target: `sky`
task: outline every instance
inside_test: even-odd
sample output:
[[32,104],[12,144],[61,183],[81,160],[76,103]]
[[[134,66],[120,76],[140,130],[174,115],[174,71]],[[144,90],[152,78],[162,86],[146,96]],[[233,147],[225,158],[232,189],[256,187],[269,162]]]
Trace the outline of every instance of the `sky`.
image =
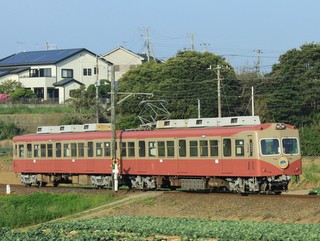
[[146,53],[146,47],[145,42],[147,29],[149,33],[150,43],[155,57],[164,60],[175,56],[178,50],[191,49],[193,35],[194,43],[194,50],[199,51],[208,51],[222,56],[238,71],[245,67],[255,67],[258,60],[258,50],[260,50],[260,72],[265,73],[270,71],[273,64],[278,63],[279,56],[289,50],[307,43],[318,43],[320,39],[320,32],[318,28],[320,21],[320,0],[166,0],[157,1],[147,0],[45,0],[2,0],[0,13],[1,28],[0,59],[19,52],[52,49],[85,48],[97,54],[104,54],[120,46],[124,47],[136,53]]

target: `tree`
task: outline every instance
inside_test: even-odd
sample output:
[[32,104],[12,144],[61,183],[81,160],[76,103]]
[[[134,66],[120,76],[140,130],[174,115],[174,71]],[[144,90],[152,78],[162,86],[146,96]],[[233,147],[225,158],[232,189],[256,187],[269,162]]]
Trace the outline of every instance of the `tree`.
[[21,88],[22,86],[23,85],[19,82],[12,80],[8,80],[4,81],[1,85],[0,83],[0,94],[10,94],[14,92],[17,88]]
[[23,133],[23,130],[17,126],[14,122],[5,122],[0,120],[0,127],[1,125],[0,132],[0,140],[11,139],[15,136]]
[[254,114],[260,116],[261,119],[263,119],[265,115],[266,111],[266,96],[269,90],[266,86],[268,85],[268,79],[264,76],[257,73],[257,71],[251,68],[245,68],[239,73],[237,73],[236,77],[239,81],[241,87],[241,91],[239,93],[240,98],[241,102],[240,108],[244,108],[240,111],[246,115],[252,115],[252,87],[254,94]]
[[320,45],[311,43],[303,45],[298,49],[293,49],[280,56],[280,63],[273,66],[272,71],[269,75],[265,76],[268,78],[267,88],[269,93],[270,93],[266,100],[266,112],[265,119],[269,121],[273,121],[290,123],[298,126],[309,125],[313,122],[319,110],[320,96]]
[[10,95],[11,98],[14,102],[19,100],[20,99],[28,99],[37,98],[37,97],[32,90],[29,90],[21,88],[16,88]]
[[[167,108],[171,114],[170,119],[196,118],[198,116],[197,109],[197,100],[199,99],[201,103],[201,117],[213,117],[217,116],[217,72],[213,70],[217,65],[225,66],[221,71],[222,85],[222,110],[223,116],[231,116],[239,114],[239,101],[238,92],[240,88],[239,83],[236,79],[232,67],[219,56],[207,52],[203,53],[192,51],[187,51],[183,52],[179,52],[176,57],[168,59],[164,64],[159,64],[155,62],[149,62],[127,72],[119,82],[119,86],[118,91],[129,92],[146,92],[154,94],[153,100],[166,100],[169,104]],[[120,118],[120,122],[126,118],[125,115],[137,115],[140,111],[138,104],[143,99],[135,98],[125,102],[119,106]],[[208,67],[212,66],[212,70]]]
[[59,124],[82,124],[87,123],[95,119],[96,119],[96,114],[97,108],[99,111],[99,122],[106,122],[106,119],[104,115],[104,109],[103,105],[106,101],[103,100],[110,98],[110,85],[108,80],[101,80],[100,85],[98,91],[99,91],[98,95],[99,99],[97,102],[96,97],[96,86],[93,84],[89,85],[87,89],[83,85],[78,89],[72,90],[70,94],[71,98],[67,100],[70,104],[71,109],[72,107],[72,112],[66,115],[60,120]]
[[60,125],[63,125],[82,124],[90,122],[88,121],[94,118],[94,112],[96,104],[96,100],[92,95],[91,97],[91,92],[86,91],[85,86],[81,86],[79,89],[75,89],[70,92],[70,97],[72,97],[66,101],[70,104],[69,106],[71,107],[72,111],[63,117],[59,122]]

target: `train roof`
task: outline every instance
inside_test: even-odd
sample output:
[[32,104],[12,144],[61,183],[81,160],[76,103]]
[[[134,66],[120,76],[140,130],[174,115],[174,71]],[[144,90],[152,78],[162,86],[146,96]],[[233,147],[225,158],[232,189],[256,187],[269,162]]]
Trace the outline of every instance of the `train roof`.
[[[151,138],[155,139],[160,138],[178,138],[191,137],[214,136],[231,136],[243,131],[257,131],[262,130],[268,128],[273,125],[276,128],[277,123],[265,123],[263,124],[254,125],[248,126],[239,126],[217,127],[191,128],[162,129],[149,130],[145,130],[117,131],[117,139],[122,138],[134,139]],[[106,139],[111,139],[112,133],[111,131],[90,131],[86,132],[70,132],[66,133],[28,134],[19,136],[15,136],[13,139],[14,142],[22,142],[49,141],[78,140],[83,140]],[[294,127],[290,125],[280,124],[284,127],[293,129]]]

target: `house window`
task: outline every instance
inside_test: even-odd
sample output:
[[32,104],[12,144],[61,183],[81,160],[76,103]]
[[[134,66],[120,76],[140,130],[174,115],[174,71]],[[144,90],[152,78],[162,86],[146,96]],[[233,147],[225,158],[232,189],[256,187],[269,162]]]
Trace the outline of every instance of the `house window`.
[[62,69],[62,74],[61,72],[62,78],[73,78],[73,70],[71,69]]
[[92,74],[92,72],[90,68],[84,68],[83,71],[83,75],[86,76],[91,76]]
[[30,69],[29,72],[29,76],[32,77],[38,77],[38,69]]
[[29,76],[32,77],[51,77],[51,68],[41,68],[39,69],[30,69],[29,72]]
[[40,69],[40,77],[51,77],[51,68],[42,68],[44,69]]

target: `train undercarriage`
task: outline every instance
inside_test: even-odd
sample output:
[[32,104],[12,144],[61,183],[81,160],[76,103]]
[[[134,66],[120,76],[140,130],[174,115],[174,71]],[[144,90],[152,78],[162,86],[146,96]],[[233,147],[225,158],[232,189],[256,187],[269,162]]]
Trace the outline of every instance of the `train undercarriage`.
[[[182,190],[195,191],[226,192],[230,192],[244,194],[280,194],[288,190],[288,185],[290,181],[291,177],[286,175],[263,177],[188,177],[166,176],[138,176],[120,176],[119,181],[119,186],[126,186],[130,189],[145,190],[159,190],[162,188],[166,188],[174,190],[178,188]],[[60,184],[68,184],[91,185],[100,188],[113,188],[113,177],[110,175],[81,175],[59,174],[35,174],[23,173],[20,177],[21,183],[30,186],[32,185],[40,187],[49,184],[56,186]]]

